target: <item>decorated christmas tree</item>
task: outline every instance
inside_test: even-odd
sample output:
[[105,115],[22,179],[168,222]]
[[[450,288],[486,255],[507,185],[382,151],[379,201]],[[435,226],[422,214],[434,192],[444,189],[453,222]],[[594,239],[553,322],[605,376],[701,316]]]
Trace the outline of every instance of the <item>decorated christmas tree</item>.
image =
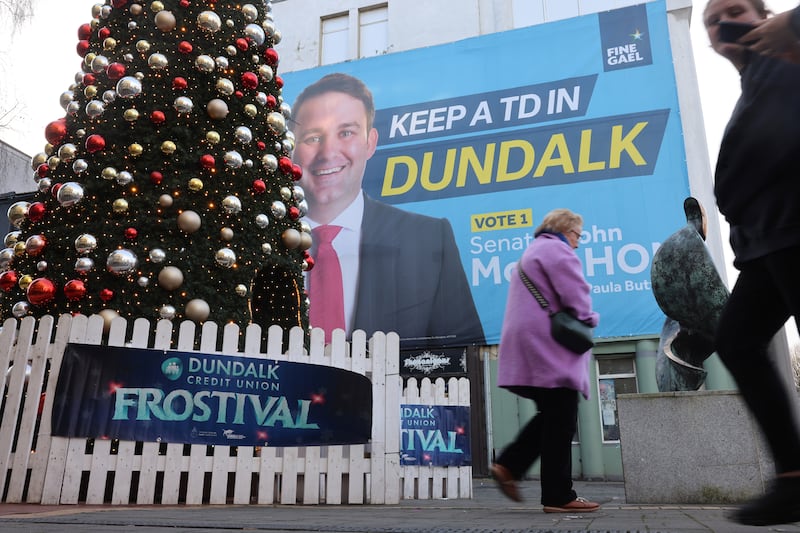
[[291,112],[281,97],[282,80],[277,76],[278,56],[273,46],[281,40],[268,4],[210,0],[157,0],[150,2],[110,0],[92,7],[92,20],[78,28],[80,69],[68,91],[60,96],[66,115],[47,125],[45,151],[33,157],[32,166],[39,193],[35,201],[14,203],[7,213],[13,229],[5,237],[0,256],[1,318],[67,313],[102,314],[108,322],[114,317],[227,322],[307,327],[307,306],[301,271],[312,266],[310,228],[302,219],[306,208],[302,189],[295,184],[302,172],[289,158],[295,140],[286,125]]

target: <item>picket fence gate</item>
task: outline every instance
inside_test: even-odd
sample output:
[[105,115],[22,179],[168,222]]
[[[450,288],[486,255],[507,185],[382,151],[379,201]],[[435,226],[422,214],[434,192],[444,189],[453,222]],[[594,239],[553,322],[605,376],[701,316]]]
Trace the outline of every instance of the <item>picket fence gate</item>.
[[[454,467],[400,466],[400,404],[469,405],[469,381],[465,378],[408,380],[404,390],[399,373],[399,339],[395,333],[376,333],[367,341],[364,331],[356,331],[348,343],[342,330],[334,330],[331,343],[325,344],[322,330],[312,329],[307,349],[301,328],[290,329],[286,348],[282,328],[272,325],[263,339],[260,325],[247,326],[241,351],[239,326],[228,324],[222,330],[221,350],[217,349],[219,331],[216,323],[205,322],[199,331],[193,321],[181,323],[173,346],[173,322],[161,319],[154,327],[145,319],[136,319],[130,327],[124,318],[115,318],[108,326],[102,316],[64,315],[56,322],[53,316],[5,320],[0,331],[0,370],[0,387],[5,392],[0,400],[0,503],[146,505],[150,504],[396,504],[402,499],[472,498],[472,466]],[[326,365],[364,374],[373,382],[373,421],[371,441],[366,445],[289,447],[218,446],[51,437],[50,419],[60,365],[67,343],[76,343],[199,352]]]

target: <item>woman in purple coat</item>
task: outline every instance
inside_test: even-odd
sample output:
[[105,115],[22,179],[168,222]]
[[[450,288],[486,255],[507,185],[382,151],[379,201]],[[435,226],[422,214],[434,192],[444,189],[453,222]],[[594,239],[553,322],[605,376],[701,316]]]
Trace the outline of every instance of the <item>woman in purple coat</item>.
[[[577,354],[560,345],[550,334],[550,317],[525,286],[519,276],[513,276],[510,283],[499,349],[498,385],[518,395],[535,401],[538,412],[497,459],[490,469],[502,492],[514,501],[522,501],[515,481],[520,480],[537,458],[541,457],[541,502],[545,512],[588,512],[598,510],[599,504],[578,497],[573,488],[571,472],[571,443],[577,429],[578,393],[589,399],[589,352]],[[598,323],[600,316],[591,309],[590,287],[583,275],[581,262],[574,251],[579,245],[583,221],[581,216],[567,209],[555,209],[546,215],[534,234],[535,238],[524,252],[518,265],[549,303],[554,312],[564,309],[594,328]]]

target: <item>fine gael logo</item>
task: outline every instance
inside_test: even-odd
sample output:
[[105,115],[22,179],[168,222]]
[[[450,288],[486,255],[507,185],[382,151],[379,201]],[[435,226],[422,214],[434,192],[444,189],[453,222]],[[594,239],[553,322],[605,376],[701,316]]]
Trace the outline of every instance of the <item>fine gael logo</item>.
[[161,370],[164,376],[169,380],[174,381],[180,378],[183,373],[183,364],[181,360],[175,356],[164,361],[161,366]]

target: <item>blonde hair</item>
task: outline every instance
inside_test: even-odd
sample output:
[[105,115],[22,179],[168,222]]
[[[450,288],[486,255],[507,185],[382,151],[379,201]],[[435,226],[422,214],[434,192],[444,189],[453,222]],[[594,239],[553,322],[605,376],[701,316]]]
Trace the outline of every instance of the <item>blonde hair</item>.
[[577,227],[582,227],[583,223],[582,216],[566,208],[558,208],[551,211],[545,215],[541,223],[536,229],[534,233],[537,236],[543,232],[565,233]]

